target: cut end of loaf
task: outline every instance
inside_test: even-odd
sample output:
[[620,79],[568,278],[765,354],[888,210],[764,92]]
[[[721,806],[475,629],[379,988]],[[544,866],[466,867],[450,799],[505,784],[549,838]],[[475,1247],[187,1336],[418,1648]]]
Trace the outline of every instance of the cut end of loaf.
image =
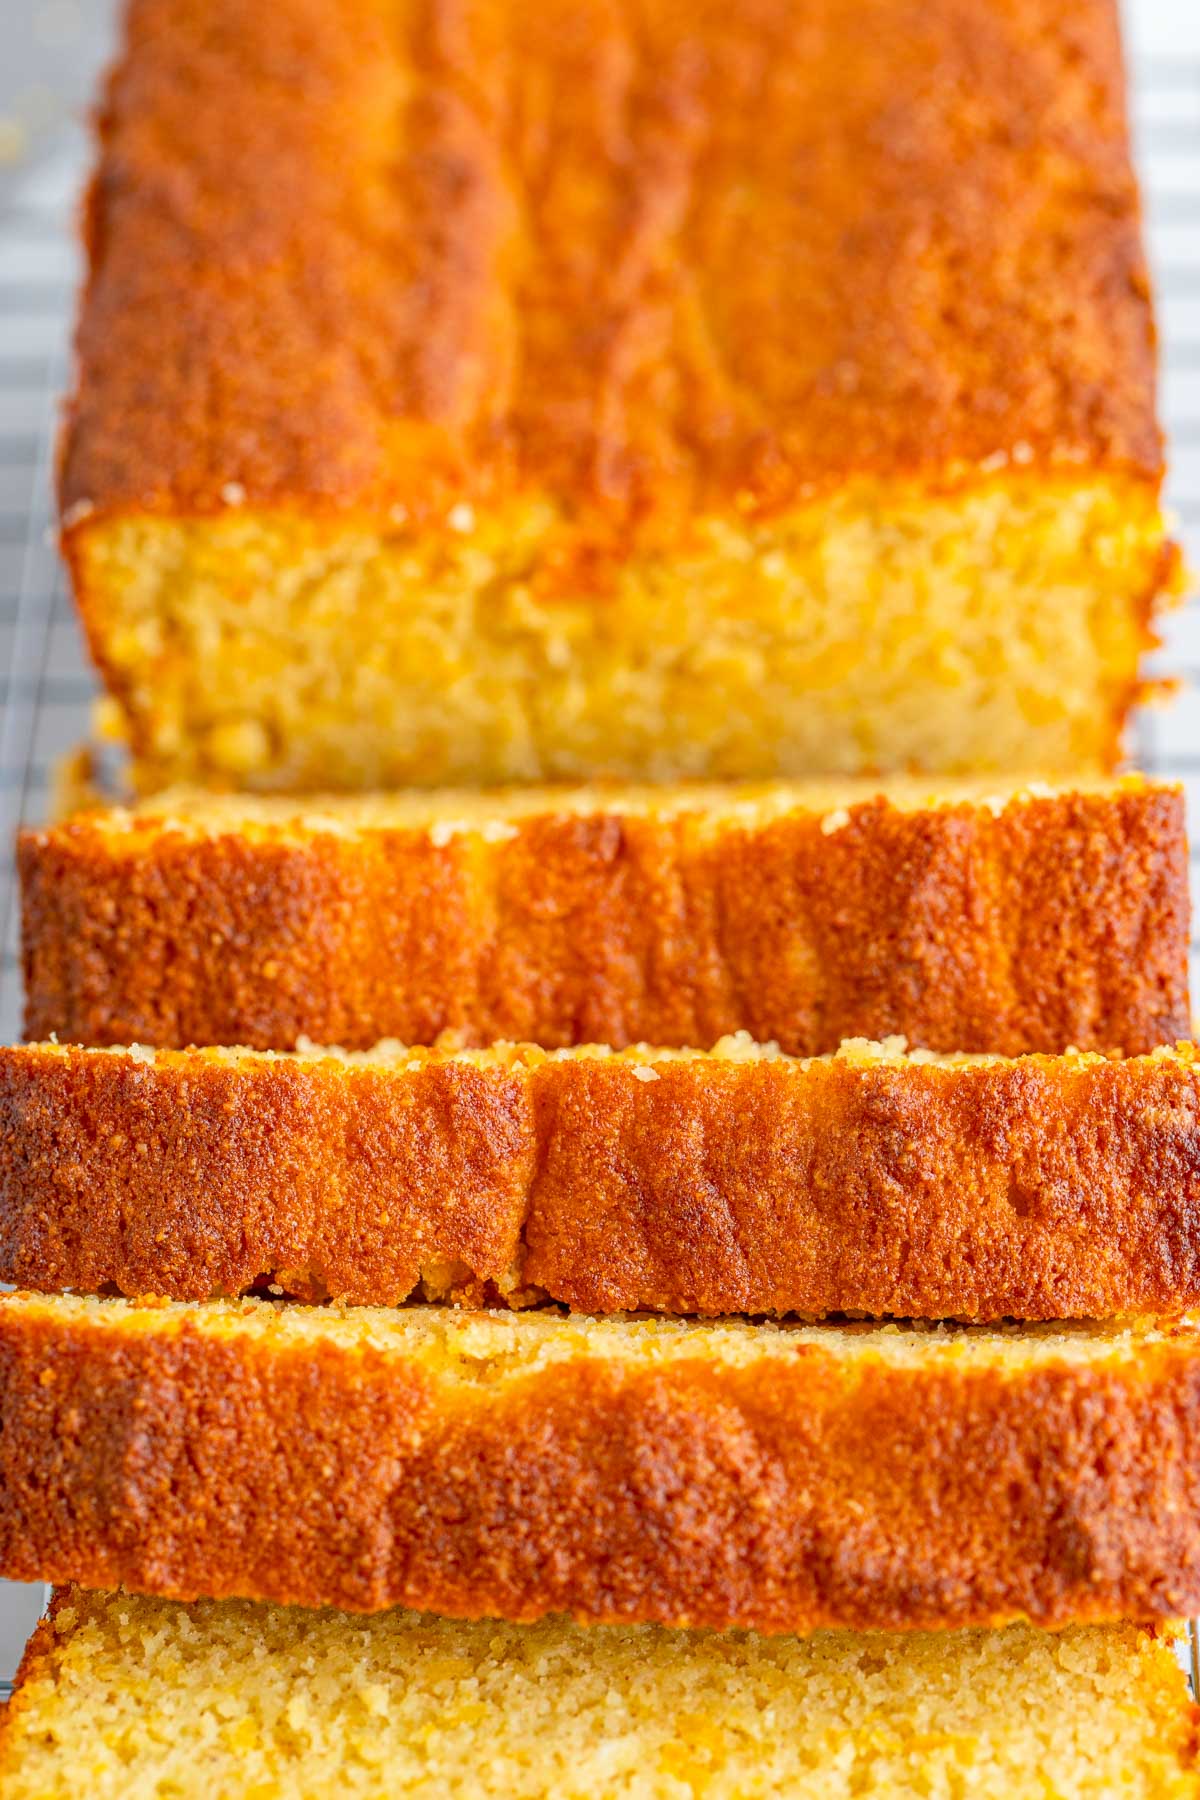
[[470,517],[470,529],[431,530],[236,506],[209,517],[95,513],[69,522],[65,540],[93,650],[123,714],[141,788],[177,782],[304,790],[608,778],[665,781],[935,770],[947,773],[1113,767],[1136,690],[1151,608],[1172,567],[1153,485],[1126,476],[1020,477],[949,491],[860,483],[770,522],[722,516],[698,521],[671,551],[631,551],[602,577],[563,575],[560,520],[544,501]]
[[1196,1796],[1193,1710],[1167,1638],[1133,1624],[1047,1633],[1019,1624],[997,1632],[886,1634],[819,1633],[807,1638],[673,1631],[651,1626],[578,1628],[558,1618],[523,1627],[398,1612],[365,1618],[234,1601],[181,1603],[66,1588],[34,1638],[0,1736],[0,1777],[10,1800],[164,1800],[203,1800],[214,1792],[267,1793],[280,1800],[333,1792],[353,1800],[435,1792],[447,1800],[542,1800],[549,1794],[589,1800],[600,1793],[629,1800],[743,1800],[817,1791],[827,1800],[874,1794],[905,1800],[952,1800],[964,1783],[985,1800],[1044,1790],[1083,1800],[1185,1800]]

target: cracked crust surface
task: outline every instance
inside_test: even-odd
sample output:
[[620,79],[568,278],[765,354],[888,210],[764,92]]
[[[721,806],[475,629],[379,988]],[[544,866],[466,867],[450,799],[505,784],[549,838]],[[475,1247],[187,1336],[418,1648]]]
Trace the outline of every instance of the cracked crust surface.
[[6,1575],[187,1597],[233,1595],[367,1612],[401,1604],[446,1614],[530,1620],[557,1610],[594,1623],[638,1621],[796,1632],[826,1625],[879,1629],[1181,1617],[1200,1607],[1200,1351],[1195,1330],[909,1331],[571,1320],[535,1315],[274,1307],[258,1302],[188,1307],[18,1295],[0,1298],[0,1567]]
[[832,1059],[796,1064],[735,1041],[709,1057],[642,1052],[547,1056],[526,1046],[462,1056],[401,1050],[355,1059],[29,1047],[0,1049],[0,1279],[20,1286],[200,1299],[267,1286],[306,1297],[386,1306],[416,1295],[468,1305],[557,1301],[577,1311],[1054,1319],[1178,1313],[1200,1303],[1200,1076],[1191,1047],[1126,1062],[1080,1057],[935,1062],[859,1045]]
[[600,557],[607,532],[672,538],[696,512],[768,515],[856,475],[954,480],[1000,465],[1129,471],[1154,485],[1162,470],[1153,396],[1154,339],[1113,0],[818,0],[623,7],[608,0],[493,1],[468,10],[444,0],[290,0],[265,12],[233,0],[133,0],[125,49],[100,112],[102,155],[87,217],[92,270],[79,338],[79,384],[64,449],[63,499],[69,521],[90,508],[208,513],[236,506],[388,511],[441,523],[456,503],[488,508],[516,492],[552,493],[591,523],[563,531],[563,568]]

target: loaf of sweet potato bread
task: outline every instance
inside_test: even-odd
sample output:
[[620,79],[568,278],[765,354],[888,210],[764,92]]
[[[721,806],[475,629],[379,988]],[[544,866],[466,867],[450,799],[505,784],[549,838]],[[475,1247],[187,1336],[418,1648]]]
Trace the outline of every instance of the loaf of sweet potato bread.
[[386,1306],[414,1295],[466,1305],[560,1301],[577,1310],[1025,1319],[1177,1313],[1200,1304],[1200,1063],[1191,1045],[1124,1062],[1086,1055],[1008,1060],[905,1056],[898,1045],[847,1044],[835,1058],[795,1062],[742,1039],[724,1040],[711,1055],[644,1049],[421,1051],[385,1046],[370,1054],[85,1049],[46,1045],[0,1048],[0,1280],[27,1287],[201,1298],[260,1290]]
[[703,1795],[705,1800],[955,1800],[966,1791],[979,1800],[1051,1794],[1065,1800],[1196,1800],[1195,1712],[1168,1640],[1139,1625],[1073,1628],[1056,1635],[1019,1624],[997,1632],[791,1636],[667,1631],[651,1626],[580,1628],[558,1618],[533,1626],[457,1622],[397,1611],[365,1618],[232,1601],[191,1604],[66,1588],[58,1593],[25,1658],[12,1702],[0,1711],[0,1783],[7,1800],[242,1800],[387,1799],[414,1794],[424,1800],[674,1800]]
[[598,0],[489,0],[467,8],[376,0],[134,0],[99,118],[100,153],[85,232],[90,264],[60,479],[64,540],[84,623],[145,785],[192,778],[282,789],[567,779],[1112,767],[1172,561],[1158,502],[1163,450],[1155,412],[1154,329],[1126,119],[1116,0],[653,0],[631,12]]
[[196,1304],[14,1294],[0,1296],[0,1575],[128,1588],[176,1598],[238,1596],[370,1612],[399,1604],[456,1616],[532,1620],[554,1611],[592,1622],[642,1622],[779,1631],[959,1627],[1026,1618],[1041,1625],[1177,1617],[1200,1607],[1200,1329],[781,1326],[412,1309],[328,1308],[250,1300]]
[[911,1043],[946,1051],[1146,1050],[1189,1034],[1187,853],[1182,791],[1133,777],[1115,784],[999,789],[978,783],[815,783],[754,788],[574,789],[312,801],[215,799],[181,791],[24,833],[20,846],[28,1035],[94,1043],[239,1044],[290,1049],[302,1038],[364,1050],[383,1038],[426,1044],[448,1029],[474,1045],[519,1038],[551,1047],[586,1042],[707,1046],[738,1029],[802,1056],[835,1050],[843,1038],[905,1035]]

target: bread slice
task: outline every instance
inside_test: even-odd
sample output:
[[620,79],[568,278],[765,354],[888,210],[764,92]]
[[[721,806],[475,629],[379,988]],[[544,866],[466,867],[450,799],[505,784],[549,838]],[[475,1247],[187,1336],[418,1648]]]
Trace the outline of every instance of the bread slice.
[[1116,784],[1003,790],[965,783],[829,783],[759,788],[591,789],[272,802],[177,793],[24,834],[20,844],[28,1034],[93,1043],[235,1043],[290,1049],[302,1038],[364,1050],[383,1038],[427,1044],[448,1028],[474,1044],[518,1038],[552,1047],[581,1042],[709,1045],[737,1029],[803,1056],[834,1050],[842,1038],[901,1035],[940,1051],[1144,1050],[1189,1034],[1187,855],[1182,791],[1133,778]]
[[735,1037],[706,1055],[686,1051],[585,1049],[547,1053],[525,1045],[452,1053],[383,1046],[371,1054],[86,1049],[44,1045],[0,1049],[0,1280],[21,1286],[199,1299],[260,1289],[385,1306],[411,1297],[521,1306],[549,1298],[578,1310],[1025,1319],[1178,1313],[1200,1304],[1200,1061],[1192,1045],[1122,1062],[1082,1055],[1005,1059],[904,1056],[897,1045],[848,1044],[833,1058],[797,1062]]
[[590,1622],[650,1622],[781,1631],[979,1626],[1025,1617],[1040,1625],[1183,1616],[1200,1608],[1200,1338],[1197,1328],[903,1329],[564,1319],[547,1314],[317,1308],[252,1300],[194,1305],[22,1294],[0,1297],[0,1574],[189,1597],[234,1595],[370,1612],[401,1604],[446,1614],[530,1620],[560,1610]]
[[89,275],[62,470],[64,540],[85,625],[148,784],[193,777],[290,790],[487,781],[1114,766],[1153,610],[1173,567],[1158,502],[1163,455],[1154,402],[1154,331],[1125,112],[1116,0],[937,0],[914,15],[913,0],[754,0],[750,6],[647,0],[634,17],[599,0],[494,0],[431,42],[424,14],[374,0],[283,0],[265,11],[236,0],[135,0],[100,117],[101,156],[88,214]]
[[792,1800],[803,1793],[827,1800],[945,1800],[968,1791],[984,1800],[1051,1794],[1062,1800],[1194,1800],[1200,1789],[1195,1750],[1196,1713],[1167,1639],[1131,1624],[1048,1633],[1020,1624],[998,1632],[783,1637],[667,1631],[651,1626],[582,1630],[558,1618],[533,1626],[457,1622],[396,1611],[366,1619],[241,1602],[179,1603],[74,1589],[60,1592],[29,1646],[13,1699],[0,1715],[0,1783],[7,1800],[206,1800],[258,1795],[277,1800],[387,1800],[407,1794],[442,1800],[594,1800],[601,1795],[633,1800]]

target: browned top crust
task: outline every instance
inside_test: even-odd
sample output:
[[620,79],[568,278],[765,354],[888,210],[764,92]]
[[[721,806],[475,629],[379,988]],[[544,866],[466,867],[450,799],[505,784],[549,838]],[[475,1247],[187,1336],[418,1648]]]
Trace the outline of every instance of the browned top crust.
[[511,821],[500,834],[377,827],[348,832],[298,820],[275,829],[99,814],[23,835],[19,844],[28,1035],[91,1043],[295,1045],[299,1039],[364,1049],[385,1038],[421,1044],[450,1029],[472,1044],[507,1038],[557,1046],[582,1042],[708,1045],[738,1029],[802,1056],[835,1050],[841,1039],[898,1035],[935,1050],[1016,1053],[1082,1048],[1139,1053],[1189,1034],[1187,855],[1182,792],[1133,782],[1102,791],[1018,796],[998,809],[978,802],[904,810],[881,797],[824,815],[801,805],[776,818],[708,820],[702,811],[639,816],[600,803],[586,816],[553,808]]
[[[362,1336],[351,1315],[328,1331],[239,1330],[165,1310],[130,1329],[107,1316],[120,1302],[69,1303],[0,1298],[0,1570],[7,1576],[129,1588],[176,1598],[234,1595],[370,1612],[398,1604],[454,1616],[532,1617],[563,1610],[584,1621],[642,1621],[780,1631],[992,1625],[1023,1615],[1040,1624],[1183,1616],[1200,1606],[1200,1349],[1195,1331],[1117,1338],[1107,1354],[1063,1348],[1038,1357],[914,1348],[907,1354],[847,1354],[834,1327],[800,1334],[781,1352],[719,1353],[706,1347],[714,1327],[673,1328],[680,1342],[653,1354],[619,1353],[633,1328],[613,1322],[590,1327],[610,1340],[526,1358],[517,1345],[497,1359],[476,1342],[453,1368],[413,1334]],[[520,1314],[508,1330],[540,1335],[541,1319]]]
[[28,1287],[200,1299],[267,1286],[308,1297],[388,1306],[418,1292],[467,1304],[556,1300],[584,1312],[723,1313],[1046,1319],[1177,1313],[1200,1305],[1200,1069],[1191,1050],[1122,1063],[1076,1058],[943,1065],[852,1055],[825,1061],[543,1057],[527,1051],[468,1061],[413,1053],[363,1064],[207,1053],[128,1053],[38,1047],[0,1050],[0,1280]]
[[1153,398],[1154,333],[1129,154],[1115,0],[699,0],[685,8],[655,0],[631,12],[603,0],[495,0],[467,9],[439,0],[279,0],[132,0],[125,47],[100,112],[101,159],[86,222],[92,270],[79,332],[79,387],[64,448],[63,506],[215,512],[236,485],[249,505],[406,510],[410,522],[441,520],[449,504],[546,493],[575,515],[563,552],[609,527],[671,535],[696,511],[771,513],[856,474],[954,481],[998,464],[1127,470],[1153,483],[1162,469]]

